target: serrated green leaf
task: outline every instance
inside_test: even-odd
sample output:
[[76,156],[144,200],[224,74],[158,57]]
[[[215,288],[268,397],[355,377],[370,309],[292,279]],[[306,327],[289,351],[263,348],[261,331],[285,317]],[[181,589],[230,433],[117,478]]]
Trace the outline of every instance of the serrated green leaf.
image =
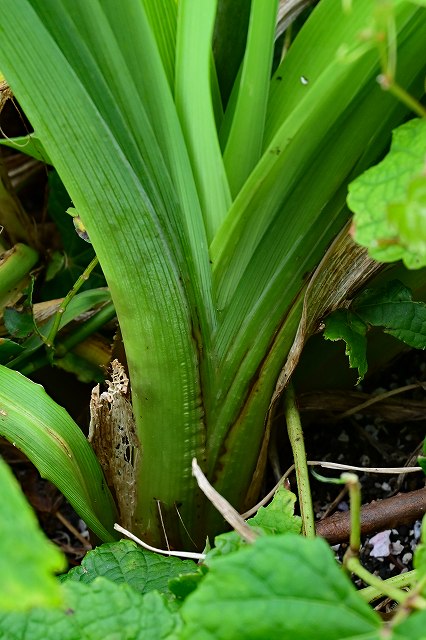
[[257,512],[255,516],[247,521],[249,525],[261,528],[265,534],[272,535],[290,533],[300,534],[302,526],[302,521],[300,516],[294,516],[294,505],[296,501],[296,497],[292,492],[281,486],[277,491],[271,503],[266,507],[261,507]]
[[[294,505],[297,497],[294,494],[281,486],[277,491],[271,503],[266,507],[261,507],[253,518],[248,519],[247,523],[261,533],[268,535],[274,535],[288,533],[300,534],[302,525],[302,521],[300,517],[294,515]],[[215,537],[215,546],[206,554],[205,564],[209,565],[211,559],[226,555],[234,552],[246,546],[247,544],[236,531],[231,531]]]
[[[356,241],[368,248],[371,256],[378,261],[390,262],[402,259],[408,268],[418,268],[426,264],[426,247],[424,201],[424,181],[421,177],[425,170],[426,120],[414,119],[397,128],[393,133],[391,149],[384,160],[364,173],[349,185],[348,206],[355,214],[354,219],[356,231],[355,236]],[[424,235],[418,238],[419,231]]]
[[0,458],[0,572],[1,580],[0,611],[22,611],[38,606],[56,607],[62,603],[62,596],[58,583],[54,577],[54,573],[65,569],[67,561],[59,549],[46,539],[39,528],[36,517],[21,492],[18,483],[4,461]]
[[195,572],[182,575],[171,579],[169,583],[169,588],[171,592],[176,598],[178,600],[183,600],[198,587],[200,582],[204,578],[204,573],[201,568]]
[[410,290],[398,281],[391,281],[383,287],[375,289],[367,289],[358,296],[352,304],[351,309],[364,322],[376,327],[381,327],[386,332],[412,347],[420,349],[426,349],[426,303],[413,301]]
[[169,610],[165,601],[158,593],[154,592],[142,596],[126,584],[117,585],[104,578],[97,578],[92,585],[88,585],[70,582],[62,586],[65,606],[62,610],[35,609],[28,614],[12,613],[0,615],[0,640],[166,640],[176,639],[180,624],[178,616]]
[[86,555],[80,566],[71,570],[62,580],[67,582],[74,581],[90,583],[97,577],[102,576],[116,583],[127,583],[134,589],[142,594],[155,590],[167,595],[171,595],[168,586],[169,580],[177,576],[195,571],[197,565],[191,560],[184,560],[174,557],[165,557],[137,547],[135,543],[127,540],[122,540],[115,543],[108,543],[100,546]]
[[349,357],[349,361],[350,367],[358,369],[359,381],[363,378],[368,368],[366,353],[367,342],[366,339],[366,332],[367,328],[365,323],[348,310],[341,309],[336,311],[326,318],[324,322],[325,326],[324,333],[324,338],[331,341],[344,340],[346,344],[345,354]]
[[235,531],[230,531],[215,537],[214,542],[214,547],[207,552],[204,562],[208,567],[211,559],[223,556],[237,551],[241,548],[247,545],[246,541],[242,539],[240,535]]
[[423,267],[426,263],[426,175],[416,176],[408,183],[405,200],[397,203],[390,203],[387,210],[387,217],[392,226],[396,229],[400,242],[407,250],[411,254],[410,259],[410,265],[413,267]]
[[283,536],[261,537],[253,544],[234,554],[212,560],[209,572],[196,591],[185,600],[180,611],[185,624],[181,639],[219,639],[269,640],[273,638],[289,638],[295,640],[342,640],[346,638],[368,640],[375,638],[381,625],[379,617],[361,600],[347,577],[339,569],[327,544],[321,539],[306,539],[289,533]]

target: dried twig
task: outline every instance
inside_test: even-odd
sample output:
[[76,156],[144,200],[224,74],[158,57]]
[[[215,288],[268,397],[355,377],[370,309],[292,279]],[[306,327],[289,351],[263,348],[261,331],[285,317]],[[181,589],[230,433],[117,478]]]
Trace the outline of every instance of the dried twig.
[[200,488],[206,496],[225,519],[243,539],[251,543],[257,539],[258,535],[244,520],[242,516],[235,510],[229,502],[214,489],[205,476],[198,464],[195,458],[192,461],[192,472]]
[[391,474],[389,475],[398,474],[416,473],[422,471],[422,468],[418,466],[412,467],[362,467],[337,463],[321,461],[307,461],[308,466],[319,466],[323,468],[335,469],[336,470],[349,471],[366,473]]
[[69,520],[58,511],[55,511],[54,514],[59,521],[82,543],[83,548],[87,550],[91,550],[92,546],[88,540],[75,528]]
[[126,536],[144,548],[155,553],[158,553],[163,555],[187,558],[197,560],[202,560],[205,558],[205,554],[191,552],[179,551],[163,550],[152,546],[143,541],[126,529],[115,522],[114,529],[122,533]]
[[364,409],[378,402],[380,402],[393,396],[398,395],[407,391],[415,389],[419,387],[424,387],[424,383],[419,382],[417,383],[408,385],[391,390],[370,398],[366,401],[340,414],[335,417],[336,420],[341,420],[355,414],[360,412]]
[[[400,494],[364,505],[361,509],[361,534],[364,535],[379,531],[393,528],[402,524],[411,524],[416,520],[422,518],[426,510],[426,487],[412,492]],[[316,534],[325,538],[331,545],[348,540],[350,531],[350,516],[348,512],[335,514],[316,523]]]

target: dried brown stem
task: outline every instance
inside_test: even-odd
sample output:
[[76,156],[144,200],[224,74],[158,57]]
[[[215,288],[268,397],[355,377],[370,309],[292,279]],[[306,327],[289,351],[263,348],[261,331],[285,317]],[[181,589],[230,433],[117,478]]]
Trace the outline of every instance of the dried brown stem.
[[365,415],[378,416],[389,422],[400,422],[408,420],[423,420],[425,415],[426,401],[402,398],[396,399],[382,396],[374,396],[356,391],[337,391],[324,391],[303,393],[298,396],[298,403],[300,411],[317,415],[321,413],[334,420],[341,419],[343,412],[360,413]]
[[[402,524],[410,524],[423,516],[426,510],[426,487],[418,490],[406,493],[402,493],[395,496],[363,505],[361,509],[361,534],[364,535],[387,529],[391,529]],[[348,540],[350,532],[350,513],[337,513],[316,523],[316,534],[325,538],[331,544],[336,544]]]

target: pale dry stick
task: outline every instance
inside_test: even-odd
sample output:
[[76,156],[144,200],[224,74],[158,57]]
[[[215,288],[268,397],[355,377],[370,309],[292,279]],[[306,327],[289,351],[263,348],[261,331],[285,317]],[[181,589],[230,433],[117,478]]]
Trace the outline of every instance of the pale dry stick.
[[284,484],[285,481],[295,468],[294,463],[281,477],[275,486],[254,506],[249,510],[241,514],[241,518],[246,519],[257,513],[257,511],[271,500],[280,486]]
[[143,541],[136,536],[132,533],[120,525],[116,523],[114,525],[114,529],[123,534],[144,548],[152,552],[157,553],[168,556],[180,557],[185,558],[197,560],[204,560],[206,554],[200,553],[181,551],[175,551],[159,549],[152,546]]
[[254,542],[259,535],[246,523],[242,517],[223,496],[216,491],[209,482],[199,466],[195,458],[192,459],[192,472],[197,481],[199,487],[210,501],[221,514],[224,518],[243,539],[250,543]]
[[59,511],[55,511],[54,515],[83,545],[84,549],[88,550],[92,549],[92,545],[90,543],[72,524],[69,520],[62,515]]
[[422,467],[390,467],[386,468],[376,467],[361,467],[330,462],[314,461],[307,461],[308,466],[319,466],[323,468],[335,469],[339,470],[371,473],[388,474],[394,474],[413,473],[422,471]]
[[[361,471],[367,473],[396,474],[413,473],[422,471],[422,467],[403,467],[385,468],[375,467],[371,468],[367,467],[359,467],[337,463],[317,461],[310,460],[306,462],[308,466],[322,466],[320,467],[348,471]],[[285,473],[271,490],[254,506],[249,510],[240,515],[245,519],[249,518],[257,512],[259,508],[267,504],[279,488],[293,471],[295,467],[294,463]]]
[[170,547],[163,519],[162,514],[160,500],[156,499],[157,507],[159,514],[161,525],[163,532],[166,544],[168,551],[170,551]]
[[[13,94],[8,84],[5,80],[0,80],[0,114],[8,100],[10,100],[14,106],[19,115],[22,120],[19,110],[15,103]],[[24,144],[19,144],[14,142],[15,148],[25,148],[29,144],[31,135],[28,132],[28,137]],[[7,140],[11,140],[3,131],[0,126],[0,132]]]
[[423,386],[425,383],[419,383],[407,385],[399,388],[388,391],[373,397],[366,401],[336,416],[335,416],[334,420],[337,421],[344,419],[359,412],[368,407],[376,403],[386,399],[392,396],[400,394]]
[[195,542],[191,536],[184,522],[177,506],[176,503],[174,505],[178,516],[183,528],[187,535],[190,540],[196,549],[197,546]]

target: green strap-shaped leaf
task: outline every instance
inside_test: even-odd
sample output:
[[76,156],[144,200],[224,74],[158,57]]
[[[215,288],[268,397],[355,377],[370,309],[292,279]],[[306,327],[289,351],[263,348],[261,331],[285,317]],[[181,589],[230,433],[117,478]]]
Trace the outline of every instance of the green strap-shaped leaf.
[[98,461],[94,453],[79,427],[64,409],[58,405],[49,397],[41,386],[34,383],[17,372],[0,365],[0,434],[25,454],[38,469],[41,475],[59,488],[77,512],[98,537],[105,541],[110,541],[117,537],[113,529],[116,513],[115,506]]
[[418,268],[426,265],[426,180],[425,176],[426,120],[414,119],[394,130],[391,148],[384,160],[361,175],[349,186],[348,205],[355,214],[355,239],[363,246],[367,247],[371,256],[380,262],[390,262],[402,259],[408,268]]
[[210,80],[211,44],[217,5],[217,0],[205,0],[201,3],[196,0],[184,0],[179,3],[176,50],[175,102],[190,155],[202,208],[207,237],[210,242],[227,213],[231,202],[231,197],[218,139],[212,101]]
[[34,513],[24,498],[19,488],[18,483],[4,461],[0,458],[0,572],[1,578],[0,611],[16,610],[25,610],[37,606],[59,606],[63,599],[57,581],[53,576],[54,572],[63,571],[66,567],[66,560],[62,553],[42,535]]
[[[191,458],[204,456],[204,433],[197,346],[193,336],[206,329],[206,316],[213,317],[207,273],[208,259],[206,244],[197,233],[202,225],[201,216],[193,215],[195,206],[179,206],[184,198],[192,202],[193,180],[167,81],[143,8],[138,0],[94,2],[63,0],[8,0],[3,12],[7,19],[0,21],[1,50],[0,65],[20,102],[44,144],[84,223],[108,283],[125,343],[132,387],[132,400],[138,436],[144,447],[143,465],[136,471],[138,496],[135,517],[139,535],[146,538],[146,531],[159,541],[161,528],[157,500],[169,506],[172,519],[177,521],[175,503],[182,504],[180,512],[186,527],[192,530],[191,519],[197,520],[195,482],[191,475]],[[152,90],[156,102],[141,102],[147,88],[143,77],[152,67],[160,71]],[[160,117],[150,122],[155,103],[164,115],[162,136]],[[146,57],[142,59],[131,52],[127,43],[130,39]],[[169,157],[160,147],[170,130]],[[135,81],[132,74],[136,64],[140,67]],[[195,320],[190,316],[194,306],[198,312]],[[197,269],[203,263],[203,276]],[[164,459],[169,465],[164,473]]]
[[27,155],[43,162],[46,164],[51,164],[50,160],[39,138],[34,134],[30,134],[30,135],[1,139],[0,144],[19,151]]
[[[268,385],[252,394],[244,408],[244,426],[247,434],[237,434],[236,417],[241,415],[241,397],[247,398],[246,380],[261,381],[278,374],[265,372],[280,364],[277,351],[275,363],[264,357],[279,326],[279,333],[274,346],[285,357],[293,340],[294,315],[307,276],[320,261],[336,230],[341,229],[348,216],[344,203],[347,186],[354,172],[359,172],[387,146],[391,129],[400,121],[403,110],[391,96],[380,91],[376,79],[379,69],[377,52],[360,48],[359,34],[370,21],[372,2],[362,0],[352,4],[352,12],[343,14],[333,1],[324,0],[317,5],[295,40],[272,83],[285,87],[274,101],[274,124],[267,122],[265,134],[270,145],[238,195],[211,246],[214,282],[221,318],[214,344],[219,360],[219,386],[212,414],[216,423],[209,433],[210,460],[213,465],[226,437],[227,458],[239,469],[243,469],[243,447],[238,447],[239,438],[253,438],[260,420],[253,409],[251,425],[249,402],[257,403],[259,395],[273,393]],[[410,87],[424,64],[422,53],[426,36],[426,14],[404,2],[396,5],[395,12],[398,34],[398,68],[405,84]],[[236,504],[231,483],[222,484],[219,479],[214,486]],[[317,43],[318,56],[312,54],[313,42]],[[342,45],[352,55],[342,56]],[[220,461],[218,473],[227,466]],[[414,72],[415,61],[421,61],[419,68]],[[306,73],[308,84],[301,82]]]
[[249,28],[247,38],[247,51],[244,59],[241,77],[238,88],[238,96],[235,107],[232,111],[232,121],[224,153],[224,162],[232,195],[235,197],[260,158],[262,151],[264,128],[274,45],[274,35],[278,5],[276,0],[266,3],[262,0],[252,0]]

